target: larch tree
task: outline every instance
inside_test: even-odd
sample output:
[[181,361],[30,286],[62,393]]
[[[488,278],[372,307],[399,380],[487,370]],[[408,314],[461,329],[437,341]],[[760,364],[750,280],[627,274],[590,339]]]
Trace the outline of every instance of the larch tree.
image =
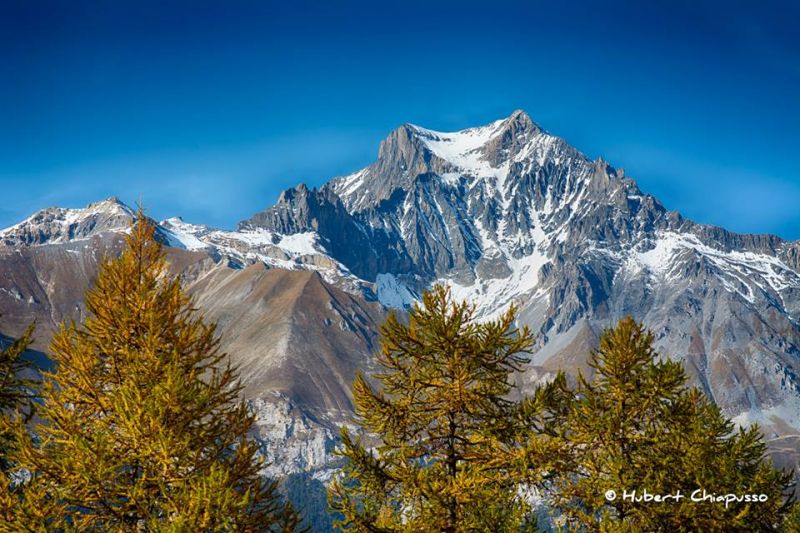
[[[563,427],[563,436],[571,450],[574,464],[561,470],[553,483],[554,493],[552,503],[566,521],[566,528],[584,531],[725,531],[777,531],[791,503],[785,496],[792,474],[776,470],[765,456],[766,448],[758,428],[738,429],[697,389],[687,387],[687,377],[680,363],[659,358],[654,349],[652,333],[631,318],[625,318],[614,328],[603,332],[598,350],[591,355],[590,364],[595,374],[591,381],[581,375]],[[708,499],[693,501],[693,497],[731,495],[765,495],[767,501],[736,501],[725,503]],[[661,501],[647,500],[646,495],[683,495]]]
[[[35,324],[31,324],[20,338],[0,349],[0,417],[7,418],[11,416],[16,416],[24,420],[28,420],[32,414],[36,392],[37,381],[24,374],[33,370],[33,365],[22,356],[30,346]],[[7,456],[13,445],[13,433],[0,427],[0,472],[5,473],[11,466]]]
[[33,371],[33,365],[22,356],[31,344],[34,327],[32,323],[20,338],[0,349],[0,522],[8,522],[11,518],[9,513],[19,500],[23,478],[19,475],[12,459],[18,444],[15,432],[9,429],[14,418],[24,423],[30,420],[33,410],[38,382],[26,373]]
[[[330,486],[329,500],[341,529],[359,531],[428,531],[447,532],[478,531],[519,531],[529,526],[529,505],[521,495],[521,487],[538,482],[559,458],[558,440],[547,436],[564,382],[563,374],[531,396],[515,402],[511,397],[516,391],[512,378],[527,361],[534,340],[527,328],[515,329],[516,310],[512,308],[497,320],[478,322],[473,304],[454,301],[446,287],[438,286],[423,295],[421,304],[414,305],[405,324],[392,314],[381,328],[382,347],[376,359],[380,368],[372,383],[359,373],[352,387],[358,424],[364,433],[358,437],[343,429],[341,454],[346,460],[342,473]],[[366,446],[371,436],[375,447]]]
[[57,369],[44,374],[37,422],[30,437],[21,419],[12,427],[20,444],[14,454],[14,463],[28,470],[32,477],[7,515],[11,518],[1,528],[13,530],[19,527],[34,531],[294,531],[298,517],[280,497],[275,482],[263,479],[256,444],[246,437],[255,420],[239,396],[241,385],[227,355],[220,350],[214,325],[204,322],[181,287],[180,280],[170,275],[164,252],[155,238],[155,227],[140,209],[120,257],[103,262],[94,287],[85,296],[88,318],[81,324],[63,325],[53,339],[49,353]]

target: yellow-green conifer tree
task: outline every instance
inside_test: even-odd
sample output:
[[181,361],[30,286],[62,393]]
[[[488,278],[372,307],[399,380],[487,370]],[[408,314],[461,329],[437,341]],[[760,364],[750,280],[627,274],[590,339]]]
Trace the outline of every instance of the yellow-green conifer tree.
[[[22,356],[31,344],[34,327],[32,323],[20,338],[12,342],[0,350],[0,417],[6,418],[17,414],[24,419],[28,419],[32,414],[37,382],[28,376],[24,373],[32,370],[33,365]],[[8,452],[13,446],[13,434],[0,428],[0,472],[5,473],[11,466],[8,460]]]
[[519,531],[525,527],[529,506],[520,495],[520,487],[538,480],[558,457],[555,441],[546,437],[550,408],[564,384],[563,375],[532,397],[516,402],[509,397],[516,391],[511,378],[528,360],[526,356],[534,341],[527,328],[515,329],[515,308],[494,321],[476,321],[474,304],[453,301],[447,288],[439,286],[423,295],[422,303],[414,306],[405,324],[392,314],[381,329],[382,347],[377,359],[380,369],[374,376],[379,389],[358,374],[353,387],[358,426],[378,440],[373,450],[344,428],[342,454],[347,459],[341,476],[332,483],[329,496],[333,511],[340,515],[339,528],[360,531],[432,531],[453,533],[467,531]]
[[275,483],[262,478],[255,444],[246,438],[254,419],[238,396],[242,388],[226,354],[220,351],[214,325],[203,322],[176,278],[170,275],[162,246],[155,240],[155,227],[140,210],[121,257],[104,261],[94,286],[86,295],[87,318],[84,323],[64,325],[52,340],[50,355],[57,369],[45,375],[32,439],[20,420],[15,426],[16,438],[22,443],[14,455],[14,463],[31,471],[32,478],[9,512],[11,518],[1,529],[44,531],[292,531],[297,517],[280,499]]
[[[583,531],[667,532],[692,531],[714,532],[777,531],[789,506],[784,493],[789,485],[791,474],[777,471],[765,457],[766,448],[757,427],[736,430],[715,405],[696,389],[687,388],[687,378],[680,363],[659,358],[653,349],[653,334],[631,318],[624,318],[616,327],[603,332],[598,351],[591,355],[590,366],[596,371],[592,381],[580,376],[576,394],[563,427],[564,437],[573,452],[574,464],[557,473],[553,503],[566,519],[568,528]],[[716,495],[767,495],[764,502],[732,502],[692,501],[692,493],[697,490]],[[647,499],[645,491],[651,496],[682,495],[662,502]]]
[[15,419],[23,423],[29,421],[32,415],[38,382],[25,374],[33,370],[33,365],[22,356],[31,344],[34,327],[32,323],[21,337],[0,350],[0,523],[8,523],[13,521],[12,511],[17,505],[21,496],[23,477],[17,474],[12,458],[17,446],[16,434],[11,428],[11,421]]

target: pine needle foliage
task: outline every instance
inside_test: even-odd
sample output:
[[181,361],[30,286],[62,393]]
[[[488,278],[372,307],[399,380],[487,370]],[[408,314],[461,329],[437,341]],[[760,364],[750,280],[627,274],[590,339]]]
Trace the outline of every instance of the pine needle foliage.
[[[31,324],[26,330],[21,337],[0,350],[0,417],[6,418],[12,415],[16,415],[27,421],[32,416],[37,383],[29,377],[25,377],[25,373],[33,370],[33,365],[22,357],[30,345],[33,339],[34,324]],[[13,434],[0,428],[0,475],[8,471],[11,465],[7,458],[9,451],[13,446]]]
[[35,324],[31,324],[21,337],[0,350],[0,522],[9,521],[8,511],[18,502],[22,479],[15,473],[16,469],[12,458],[17,448],[17,439],[14,431],[10,430],[12,420],[18,420],[24,423],[29,421],[33,414],[37,387],[37,382],[33,379],[26,377],[25,373],[33,370],[33,365],[22,356],[31,344]]
[[57,370],[45,374],[33,439],[19,420],[13,429],[21,444],[13,459],[33,474],[21,497],[6,514],[11,518],[0,529],[39,531],[293,531],[298,517],[282,503],[275,483],[263,479],[254,443],[246,438],[254,419],[238,396],[242,388],[226,354],[220,350],[214,325],[205,323],[181,288],[180,280],[169,275],[165,255],[155,236],[155,227],[140,209],[121,257],[105,260],[94,286],[85,297],[88,318],[81,324],[63,325],[52,341],[50,353]]
[[475,305],[453,300],[448,289],[439,285],[423,295],[421,304],[413,306],[406,325],[392,314],[381,328],[382,347],[377,359],[380,370],[373,376],[380,390],[359,373],[352,387],[358,424],[366,435],[375,435],[379,441],[373,450],[367,448],[364,440],[343,429],[341,454],[347,459],[342,474],[330,486],[330,502],[341,529],[373,532],[416,531],[458,532],[467,531],[521,531],[526,525],[527,505],[518,495],[521,484],[536,482],[554,458],[556,441],[545,436],[551,420],[550,408],[565,382],[561,374],[553,384],[518,402],[508,399],[515,390],[511,376],[522,369],[534,340],[527,328],[515,329],[516,310],[512,308],[497,320],[482,322],[475,320]]
[[[555,482],[554,506],[565,516],[569,528],[582,531],[655,531],[672,532],[687,531],[722,532],[778,530],[789,505],[784,493],[790,485],[791,474],[776,470],[765,457],[766,447],[758,428],[738,429],[697,389],[687,387],[687,377],[680,363],[658,357],[653,347],[654,335],[628,316],[603,333],[598,350],[591,355],[590,365],[596,373],[591,381],[580,375],[575,398],[564,424],[564,437],[569,444],[574,461],[572,466],[561,471]],[[767,494],[767,502],[731,503],[691,501],[692,493],[699,489],[717,495]],[[624,498],[624,490],[639,496],[682,493],[684,497],[679,500],[634,502]],[[617,493],[613,501],[605,495],[610,489]]]
[[790,510],[785,517],[784,520],[781,531],[784,533],[800,533],[800,503],[795,501]]

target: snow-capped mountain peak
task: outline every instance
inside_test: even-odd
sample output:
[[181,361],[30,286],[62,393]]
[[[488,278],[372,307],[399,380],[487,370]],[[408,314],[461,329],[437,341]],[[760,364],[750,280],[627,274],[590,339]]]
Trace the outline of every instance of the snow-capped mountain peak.
[[[629,313],[656,330],[658,342],[697,373],[697,383],[730,414],[771,424],[768,413],[784,413],[800,405],[800,363],[800,243],[787,243],[774,236],[739,235],[686,220],[640,190],[634,181],[601,159],[592,160],[560,138],[549,134],[520,112],[487,125],[454,132],[441,132],[410,124],[396,129],[381,144],[377,161],[354,174],[333,180],[319,189],[296,189],[282,197],[278,204],[243,223],[246,227],[286,231],[313,231],[319,235],[328,253],[357,277],[374,284],[376,296],[388,307],[407,307],[416,294],[436,281],[449,284],[456,296],[476,302],[481,317],[492,317],[514,303],[520,308],[520,320],[538,332],[542,349],[537,355],[537,364],[555,366],[566,350],[588,350],[602,327]],[[797,420],[779,416],[776,421],[799,429]]]
[[[375,163],[316,189],[302,185],[283,192],[275,205],[241,222],[236,231],[218,230],[174,218],[163,221],[158,230],[171,246],[211,257],[216,265],[242,270],[253,263],[284,270],[313,270],[326,282],[368,300],[379,300],[385,307],[406,308],[436,281],[450,285],[456,297],[476,302],[480,318],[492,317],[516,303],[520,321],[537,332],[541,350],[534,357],[537,367],[553,369],[575,364],[574,352],[587,353],[601,329],[624,315],[633,315],[655,331],[660,348],[684,361],[695,380],[730,416],[800,430],[800,420],[782,415],[800,410],[800,244],[768,235],[741,235],[686,220],[640,190],[634,181],[601,159],[592,160],[560,138],[546,132],[521,111],[484,126],[453,132],[442,132],[408,124],[392,131],[381,144]],[[104,230],[118,231],[129,224],[130,210],[108,200],[81,210],[47,209],[0,233],[0,243],[15,247],[68,242]]]
[[84,208],[68,208],[52,207],[38,211],[25,220],[0,232],[0,243],[11,246],[31,246],[87,239],[98,233],[109,231],[126,231],[135,213],[115,196],[105,200],[93,203]]
[[473,176],[490,175],[494,173],[491,169],[496,168],[514,158],[524,157],[525,149],[532,150],[531,145],[555,139],[542,130],[523,110],[517,110],[509,117],[495,121],[487,125],[453,132],[442,132],[411,125],[412,129],[421,139],[425,147],[435,156],[453,164],[461,171]]

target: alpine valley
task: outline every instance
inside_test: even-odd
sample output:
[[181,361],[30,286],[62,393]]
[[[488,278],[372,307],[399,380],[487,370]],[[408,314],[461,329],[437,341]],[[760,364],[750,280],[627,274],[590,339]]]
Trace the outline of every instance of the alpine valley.
[[[406,123],[382,141],[376,162],[352,175],[335,178],[318,189],[301,185],[283,192],[275,205],[241,222],[232,232],[170,218],[157,226],[173,267],[205,316],[218,323],[223,346],[238,367],[259,422],[253,436],[262,442],[271,475],[309,473],[323,480],[330,474],[338,426],[349,422],[352,412],[349,389],[357,368],[369,372],[378,343],[377,328],[391,309],[401,312],[435,281],[449,284],[457,297],[476,301],[481,316],[490,319],[514,303],[520,308],[520,321],[536,331],[538,350],[518,382],[524,390],[560,369],[589,372],[586,361],[602,330],[627,314],[641,320],[654,331],[661,354],[683,361],[694,382],[739,424],[760,423],[779,463],[796,466],[800,438],[800,244],[771,235],[743,235],[686,220],[640,189],[634,181],[601,159],[593,161],[561,139],[544,131],[523,111],[481,127],[446,134]],[[81,209],[47,208],[0,233],[0,334],[17,337],[32,320],[37,321],[36,348],[44,354],[50,337],[62,320],[80,320],[85,314],[82,298],[104,255],[117,253],[134,212],[113,197]]]

